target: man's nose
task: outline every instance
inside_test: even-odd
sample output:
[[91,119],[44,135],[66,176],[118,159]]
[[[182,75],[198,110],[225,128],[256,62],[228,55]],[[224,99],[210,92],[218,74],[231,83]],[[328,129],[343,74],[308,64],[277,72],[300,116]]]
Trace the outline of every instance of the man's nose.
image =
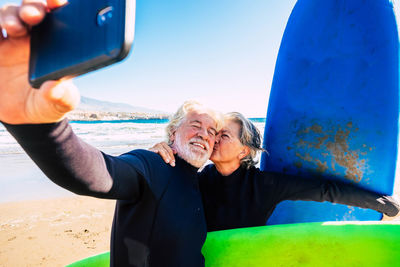
[[204,140],[208,140],[210,137],[208,132],[207,129],[203,128],[201,128],[198,132],[198,136],[202,138]]

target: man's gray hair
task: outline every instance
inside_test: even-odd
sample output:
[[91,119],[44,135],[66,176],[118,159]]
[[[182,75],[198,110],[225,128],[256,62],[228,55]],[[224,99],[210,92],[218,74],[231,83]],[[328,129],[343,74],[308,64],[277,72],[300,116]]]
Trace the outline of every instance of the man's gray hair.
[[257,156],[258,151],[265,151],[261,146],[262,138],[261,140],[261,135],[258,129],[251,121],[244,117],[241,113],[235,112],[232,112],[225,114],[224,119],[237,123],[240,127],[239,134],[239,139],[242,145],[246,146],[250,149],[250,153],[245,157],[241,161],[241,165],[247,167],[245,168],[249,168],[259,163],[255,160],[256,154]]
[[186,118],[187,114],[193,111],[205,112],[209,115],[215,120],[216,124],[216,129],[218,132],[221,128],[223,123],[222,115],[220,113],[213,110],[207,107],[196,101],[190,100],[184,102],[182,106],[180,106],[176,113],[171,116],[169,123],[166,128],[167,140],[168,145],[172,145],[171,138],[176,130],[181,124],[184,120]]

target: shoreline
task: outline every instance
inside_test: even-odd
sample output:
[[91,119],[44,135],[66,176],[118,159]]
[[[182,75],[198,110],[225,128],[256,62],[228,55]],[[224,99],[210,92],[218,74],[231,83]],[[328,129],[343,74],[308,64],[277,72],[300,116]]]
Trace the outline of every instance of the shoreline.
[[109,111],[87,110],[81,110],[77,109],[77,110],[72,111],[67,114],[67,118],[71,121],[85,121],[92,122],[105,120],[109,121],[116,120],[124,121],[125,120],[168,120],[170,114],[162,113],[157,113],[135,112]]

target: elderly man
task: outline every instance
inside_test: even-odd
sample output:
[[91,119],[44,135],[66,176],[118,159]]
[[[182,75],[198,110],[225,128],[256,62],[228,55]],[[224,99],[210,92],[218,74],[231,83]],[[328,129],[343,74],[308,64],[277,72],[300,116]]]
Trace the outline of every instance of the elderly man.
[[186,102],[173,117],[167,129],[169,141],[178,153],[178,157],[175,169],[163,163],[161,158],[153,152],[142,150],[135,150],[117,157],[107,155],[85,143],[74,134],[64,115],[76,106],[79,96],[75,87],[69,82],[54,81],[45,83],[40,90],[33,90],[28,83],[29,33],[28,28],[43,19],[46,9],[58,6],[60,1],[47,1],[48,7],[40,1],[32,1],[26,1],[20,7],[10,6],[3,8],[0,14],[1,27],[7,31],[7,37],[0,37],[0,119],[25,150],[50,179],[61,186],[76,193],[97,197],[117,199],[111,239],[111,266],[204,266],[204,258],[200,252],[206,236],[206,226],[196,173],[198,168],[205,163],[211,154],[219,126],[217,114],[197,103]]

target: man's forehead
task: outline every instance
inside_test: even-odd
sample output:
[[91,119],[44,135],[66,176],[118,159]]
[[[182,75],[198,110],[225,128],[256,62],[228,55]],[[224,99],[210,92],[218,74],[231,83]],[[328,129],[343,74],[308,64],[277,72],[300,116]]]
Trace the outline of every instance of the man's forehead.
[[186,118],[189,123],[193,122],[197,122],[202,124],[206,124],[211,127],[216,128],[217,123],[215,119],[209,113],[201,111],[192,111],[187,114]]

